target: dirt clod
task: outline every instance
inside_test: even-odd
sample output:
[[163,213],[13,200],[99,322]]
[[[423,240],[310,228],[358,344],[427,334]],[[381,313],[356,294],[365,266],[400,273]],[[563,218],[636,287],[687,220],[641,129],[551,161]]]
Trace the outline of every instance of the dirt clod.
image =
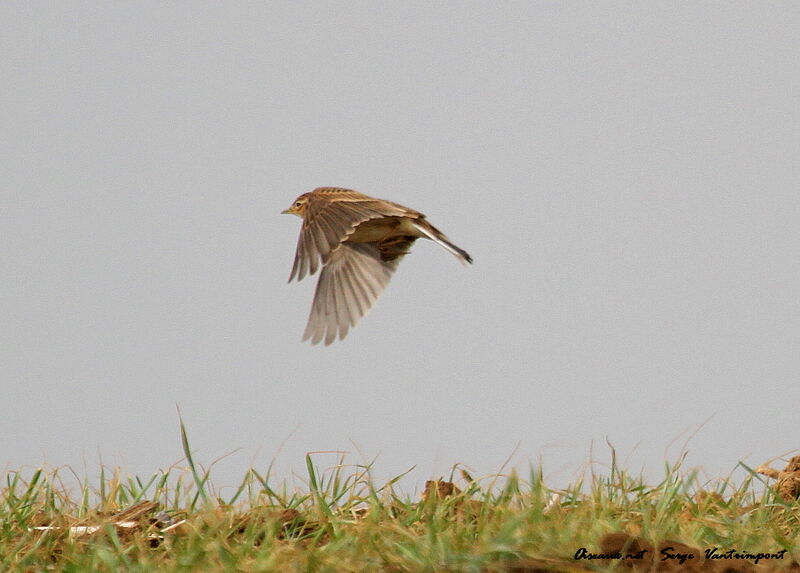
[[756,471],[761,474],[777,480],[774,488],[782,498],[788,501],[792,501],[800,498],[800,456],[793,456],[783,470],[776,470],[765,464],[759,467]]
[[441,480],[428,480],[425,484],[425,489],[422,495],[423,502],[432,499],[443,499],[447,497],[458,495],[462,493],[461,491],[454,483]]

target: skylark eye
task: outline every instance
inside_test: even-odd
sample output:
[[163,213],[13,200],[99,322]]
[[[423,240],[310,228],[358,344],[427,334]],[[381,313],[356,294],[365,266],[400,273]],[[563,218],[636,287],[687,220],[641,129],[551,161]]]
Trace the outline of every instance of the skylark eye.
[[299,207],[303,204],[299,201],[298,200],[295,204],[295,207]]

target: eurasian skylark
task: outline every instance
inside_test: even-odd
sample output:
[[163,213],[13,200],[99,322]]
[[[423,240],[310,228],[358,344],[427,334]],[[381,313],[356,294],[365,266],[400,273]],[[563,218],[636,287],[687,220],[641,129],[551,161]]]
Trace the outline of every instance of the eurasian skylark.
[[282,213],[299,215],[303,221],[289,282],[296,277],[301,281],[307,274],[312,275],[322,266],[303,340],[311,339],[312,345],[324,340],[327,346],[337,338],[344,339],[348,332],[371,308],[388,283],[399,262],[417,238],[426,238],[435,241],[453,254],[463,263],[471,263],[472,259],[467,252],[450,242],[447,237],[427,221],[423,214],[393,202],[374,198],[352,190],[337,188],[319,188],[301,195]]

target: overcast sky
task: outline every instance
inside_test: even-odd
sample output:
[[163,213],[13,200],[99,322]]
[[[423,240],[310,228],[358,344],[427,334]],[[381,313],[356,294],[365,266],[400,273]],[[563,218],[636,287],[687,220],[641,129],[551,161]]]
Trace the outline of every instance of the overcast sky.
[[[410,488],[462,461],[477,475],[498,472],[508,455],[519,469],[541,462],[553,483],[573,480],[591,457],[609,462],[608,438],[627,468],[658,477],[692,432],[687,463],[714,477],[726,476],[741,459],[752,466],[795,449],[800,366],[800,35],[800,6],[794,2],[630,2],[260,2],[3,2],[0,6],[0,270],[1,468],[69,465],[92,472],[99,462],[144,476],[180,460],[179,405],[198,461],[206,464],[232,451],[213,474],[218,485],[235,485],[250,465],[263,472],[274,458],[279,478],[302,472],[307,451],[348,450],[354,463],[376,459],[376,475],[385,479],[416,465]],[[476,259],[467,269],[433,242],[418,241],[374,309],[346,339],[327,348],[300,342],[317,277],[287,285],[300,220],[279,214],[298,195],[319,186],[346,186],[417,209]]]

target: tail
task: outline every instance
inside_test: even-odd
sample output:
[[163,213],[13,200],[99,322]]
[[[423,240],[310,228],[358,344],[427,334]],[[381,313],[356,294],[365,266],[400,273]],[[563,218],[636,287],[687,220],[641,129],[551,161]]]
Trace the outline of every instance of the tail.
[[465,251],[451,242],[447,237],[432,225],[423,219],[413,221],[414,227],[420,231],[423,235],[444,247],[455,256],[466,266],[467,263],[471,264],[473,261],[472,257]]

